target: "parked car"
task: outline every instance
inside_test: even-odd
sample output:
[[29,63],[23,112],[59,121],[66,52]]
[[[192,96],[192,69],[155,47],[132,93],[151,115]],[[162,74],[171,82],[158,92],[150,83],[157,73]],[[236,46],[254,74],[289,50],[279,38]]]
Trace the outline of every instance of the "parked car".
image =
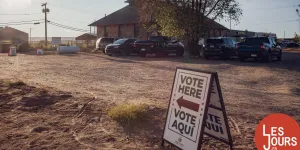
[[286,48],[296,48],[300,47],[299,44],[295,43],[290,43],[286,45]]
[[128,55],[132,53],[137,53],[134,48],[134,41],[135,43],[136,39],[130,39],[124,38],[126,39],[120,39],[116,41],[112,44],[107,45],[105,49],[105,53],[108,55],[119,54],[124,55]]
[[118,40],[114,38],[102,37],[103,38],[99,38],[96,42],[96,47],[95,51],[101,51],[102,49],[103,53],[105,53],[105,49],[107,45],[111,44],[116,40]]
[[217,56],[220,57],[225,60],[230,59],[230,57],[235,56],[236,56],[237,53],[236,48],[236,42],[230,38],[226,37],[217,37],[215,38],[208,38],[203,46],[203,55],[205,59],[208,59],[213,56]]
[[155,54],[158,56],[163,55],[165,56],[171,54],[175,54],[178,56],[183,56],[184,52],[184,45],[180,42],[176,40],[171,40],[171,38],[164,36],[150,36],[148,40],[144,40],[136,41],[134,44],[135,49],[138,51],[140,56],[142,57],[146,57],[147,54]]
[[260,59],[265,62],[271,62],[272,58],[275,57],[276,57],[278,61],[281,61],[282,59],[282,50],[280,46],[274,41],[274,38],[270,37],[248,37],[250,38],[246,38],[244,42],[238,44],[238,54],[240,61],[244,62],[243,61],[248,58]]

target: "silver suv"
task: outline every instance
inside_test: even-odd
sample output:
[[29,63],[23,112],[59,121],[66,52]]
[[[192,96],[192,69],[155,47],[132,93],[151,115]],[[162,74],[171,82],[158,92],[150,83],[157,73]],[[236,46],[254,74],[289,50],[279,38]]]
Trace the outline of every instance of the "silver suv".
[[103,38],[99,38],[96,42],[96,47],[95,51],[97,51],[102,50],[103,52],[104,53],[105,53],[105,49],[107,45],[111,44],[116,40],[118,40],[116,38],[112,38],[102,37]]

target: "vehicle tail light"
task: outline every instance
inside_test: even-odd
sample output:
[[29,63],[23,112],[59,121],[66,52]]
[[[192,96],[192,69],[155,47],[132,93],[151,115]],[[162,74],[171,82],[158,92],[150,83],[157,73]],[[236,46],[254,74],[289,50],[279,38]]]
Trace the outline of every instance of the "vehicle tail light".
[[152,43],[151,45],[152,49],[154,47],[154,43]]
[[239,47],[239,45],[237,44],[235,46],[237,50]]
[[134,47],[136,47],[136,43],[134,43]]
[[265,50],[266,49],[264,44],[263,43],[260,47],[261,50]]

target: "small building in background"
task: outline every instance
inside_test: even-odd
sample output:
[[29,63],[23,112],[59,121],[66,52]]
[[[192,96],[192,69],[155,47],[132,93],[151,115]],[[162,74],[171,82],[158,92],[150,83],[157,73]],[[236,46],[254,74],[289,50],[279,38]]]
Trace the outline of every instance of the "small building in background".
[[249,37],[253,37],[255,36],[255,32],[250,31],[246,30],[245,31],[239,30],[228,30],[228,31],[225,36],[228,37],[230,37],[237,42],[241,42],[243,38]]
[[[28,33],[26,33],[22,31],[9,27],[3,27],[5,28],[0,28],[0,53],[7,53],[12,45],[20,46],[21,45],[28,45],[28,39],[29,41]],[[20,51],[19,49],[18,51]]]
[[95,48],[96,44],[97,36],[98,35],[90,33],[86,33],[84,34],[83,34],[75,38],[76,40],[76,45],[80,47],[81,47],[81,48],[86,46],[86,48]]

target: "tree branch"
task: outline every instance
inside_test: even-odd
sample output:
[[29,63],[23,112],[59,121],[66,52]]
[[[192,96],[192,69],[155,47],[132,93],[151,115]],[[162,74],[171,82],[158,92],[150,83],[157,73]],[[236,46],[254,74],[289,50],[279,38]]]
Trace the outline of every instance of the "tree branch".
[[203,11],[202,13],[203,15],[206,9],[206,7],[208,0],[205,0],[203,8]]
[[217,0],[217,1],[211,9],[205,16],[208,17],[213,11],[213,9],[214,11],[216,7],[221,0]]

